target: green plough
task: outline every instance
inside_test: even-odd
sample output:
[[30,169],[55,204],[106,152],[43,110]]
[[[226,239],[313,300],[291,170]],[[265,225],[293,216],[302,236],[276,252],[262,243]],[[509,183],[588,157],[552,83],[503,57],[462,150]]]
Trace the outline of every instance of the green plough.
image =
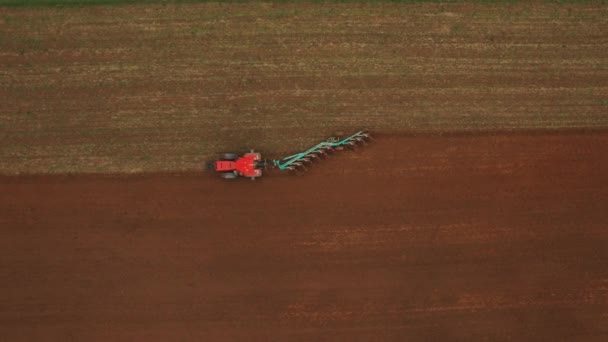
[[344,139],[333,137],[310,148],[306,151],[289,156],[282,159],[272,161],[273,166],[281,170],[295,171],[296,170],[306,170],[306,165],[317,159],[324,158],[328,153],[345,148],[353,148],[358,145],[365,144],[370,141],[371,138],[368,132],[364,131],[360,131]]

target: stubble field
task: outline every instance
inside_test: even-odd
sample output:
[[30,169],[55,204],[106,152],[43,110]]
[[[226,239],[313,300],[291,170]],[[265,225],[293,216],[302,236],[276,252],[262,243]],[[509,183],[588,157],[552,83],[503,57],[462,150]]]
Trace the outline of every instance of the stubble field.
[[225,150],[254,148],[279,156],[325,139],[337,131],[346,133],[363,128],[382,133],[508,130],[524,129],[608,128],[608,55],[608,7],[600,5],[485,4],[288,4],[199,4],[68,8],[0,9],[0,159],[1,173],[111,173],[188,170],[202,170],[204,161]]

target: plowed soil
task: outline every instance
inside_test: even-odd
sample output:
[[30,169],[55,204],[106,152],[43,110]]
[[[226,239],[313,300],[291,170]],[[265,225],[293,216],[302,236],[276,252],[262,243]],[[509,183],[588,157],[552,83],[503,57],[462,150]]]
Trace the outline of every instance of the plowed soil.
[[33,340],[125,341],[226,340],[290,341],[305,340],[463,340],[606,341],[608,335],[608,164],[606,156],[607,132],[570,133],[554,134],[462,135],[432,136],[379,136],[377,142],[358,152],[343,152],[318,164],[302,177],[271,172],[259,181],[226,182],[206,173],[127,176],[36,176],[0,178],[0,333],[6,341]]

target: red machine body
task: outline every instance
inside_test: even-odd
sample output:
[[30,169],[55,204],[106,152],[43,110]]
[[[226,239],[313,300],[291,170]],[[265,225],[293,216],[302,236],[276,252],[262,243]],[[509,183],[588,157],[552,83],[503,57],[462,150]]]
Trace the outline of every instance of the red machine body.
[[222,159],[216,161],[214,166],[216,172],[220,173],[222,177],[230,179],[235,178],[238,176],[248,177],[254,179],[262,175],[262,169],[264,169],[266,165],[265,161],[262,158],[260,153],[256,153],[252,151],[252,152],[244,154],[243,156],[239,157],[235,154],[225,154]]
[[215,162],[215,169],[217,172],[221,172],[232,171],[236,170],[236,162],[233,161],[219,160]]

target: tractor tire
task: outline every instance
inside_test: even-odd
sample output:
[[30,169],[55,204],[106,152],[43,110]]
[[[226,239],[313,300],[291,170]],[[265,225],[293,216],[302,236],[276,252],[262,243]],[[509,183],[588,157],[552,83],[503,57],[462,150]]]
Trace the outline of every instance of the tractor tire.
[[223,160],[231,161],[235,161],[239,158],[238,157],[236,154],[232,153],[226,153],[224,154],[223,155]]
[[225,179],[236,179],[237,177],[238,176],[234,173],[232,172],[226,172],[221,174],[221,177]]

